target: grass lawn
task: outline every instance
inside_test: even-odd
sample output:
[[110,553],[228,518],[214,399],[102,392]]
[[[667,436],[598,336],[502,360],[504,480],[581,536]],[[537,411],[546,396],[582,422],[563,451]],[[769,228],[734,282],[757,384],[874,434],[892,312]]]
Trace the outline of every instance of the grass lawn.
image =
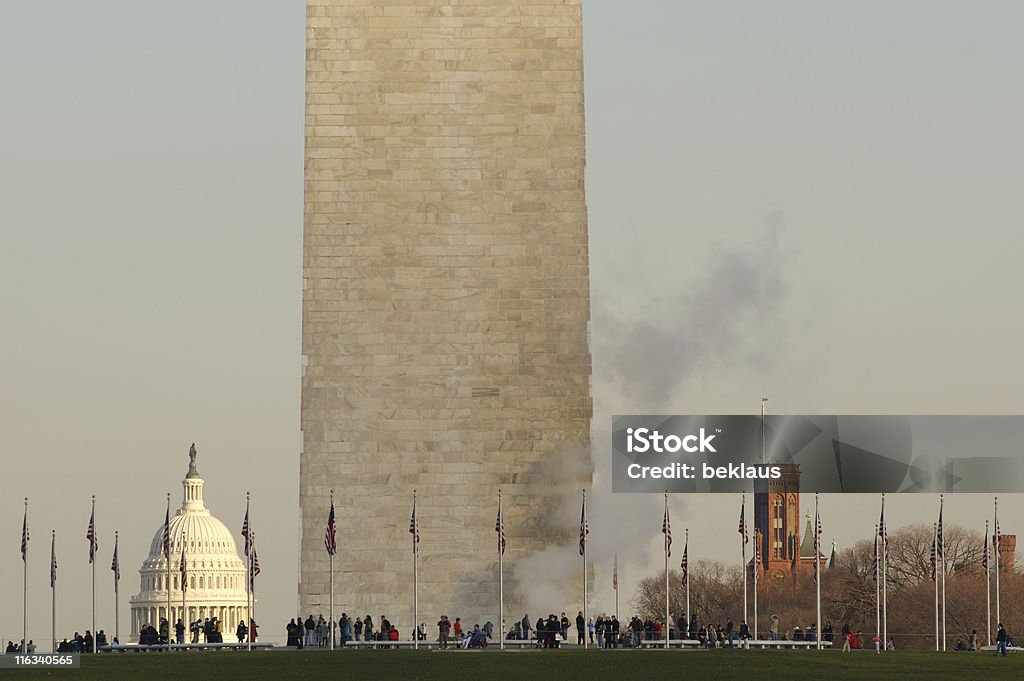
[[83,655],[81,669],[4,671],[4,678],[95,679],[99,681],[156,681],[168,679],[255,681],[289,679],[312,681],[343,678],[361,681],[492,681],[502,679],[518,681],[601,681],[605,679],[641,679],[651,681],[693,678],[703,681],[746,681],[760,679],[834,681],[846,679],[896,681],[907,679],[964,679],[992,681],[1024,679],[1024,653],[1001,658],[987,653],[894,652],[880,656],[867,652],[844,654],[834,651],[688,651],[684,650],[602,651],[394,651],[357,651],[319,652],[315,651],[205,652]]

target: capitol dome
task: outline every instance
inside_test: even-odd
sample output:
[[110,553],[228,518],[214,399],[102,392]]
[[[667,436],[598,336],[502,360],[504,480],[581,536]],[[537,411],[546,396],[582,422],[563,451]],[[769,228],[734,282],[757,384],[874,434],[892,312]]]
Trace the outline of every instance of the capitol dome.
[[[131,598],[132,639],[137,641],[140,629],[147,623],[159,629],[161,617],[168,619],[173,638],[174,625],[180,617],[187,627],[193,621],[216,617],[223,623],[221,628],[225,641],[234,640],[235,630],[240,620],[247,619],[246,567],[239,555],[232,533],[222,521],[212,515],[203,502],[203,480],[197,472],[193,445],[188,473],[183,481],[183,505],[169,518],[170,588],[170,617],[168,617],[168,561],[163,554],[163,523],[158,527],[152,539],[148,556],[140,567],[141,588],[139,594]],[[184,594],[181,587],[181,561],[184,553],[187,581]]]

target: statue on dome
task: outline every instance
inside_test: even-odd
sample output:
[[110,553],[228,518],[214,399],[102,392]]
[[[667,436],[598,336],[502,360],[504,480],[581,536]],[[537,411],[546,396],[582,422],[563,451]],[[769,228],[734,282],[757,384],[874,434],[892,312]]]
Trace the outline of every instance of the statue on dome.
[[189,452],[190,463],[189,465],[188,476],[199,476],[196,468],[196,463],[197,451],[194,443],[192,443]]

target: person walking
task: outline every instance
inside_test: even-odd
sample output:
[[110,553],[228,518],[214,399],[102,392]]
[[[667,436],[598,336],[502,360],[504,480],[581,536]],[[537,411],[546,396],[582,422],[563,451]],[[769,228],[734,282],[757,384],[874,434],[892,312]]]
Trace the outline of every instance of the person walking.
[[997,655],[1007,656],[1007,633],[1002,623],[999,623],[997,630]]
[[575,622],[577,630],[578,645],[582,646],[585,642],[586,630],[586,622],[581,611],[579,611],[577,617],[575,618]]

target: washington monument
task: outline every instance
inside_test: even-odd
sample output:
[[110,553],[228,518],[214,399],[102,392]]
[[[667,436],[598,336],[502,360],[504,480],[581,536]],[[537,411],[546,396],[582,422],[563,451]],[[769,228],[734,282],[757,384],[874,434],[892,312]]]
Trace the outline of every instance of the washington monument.
[[418,490],[420,620],[431,625],[442,615],[498,624],[497,493],[501,488],[505,533],[505,612],[510,623],[523,614],[514,565],[545,547],[573,541],[579,528],[556,514],[566,498],[577,504],[581,488],[590,487],[591,363],[588,334],[590,314],[586,202],[581,0],[406,1],[402,0],[308,0],[307,14],[300,510],[301,514],[300,615],[327,613],[330,580],[324,535],[332,488],[337,506],[336,614],[387,616],[406,639],[412,637],[412,535],[408,533],[413,489]]

